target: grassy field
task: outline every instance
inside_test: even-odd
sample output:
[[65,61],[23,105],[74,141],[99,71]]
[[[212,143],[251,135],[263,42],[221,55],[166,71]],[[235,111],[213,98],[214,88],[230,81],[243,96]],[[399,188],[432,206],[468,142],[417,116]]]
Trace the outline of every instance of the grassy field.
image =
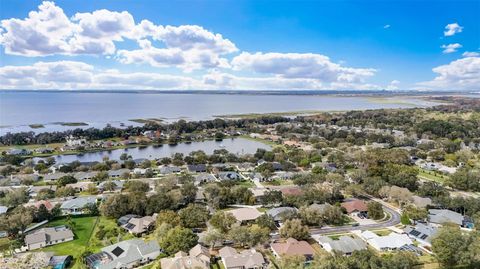
[[[74,257],[74,264],[72,268],[77,269],[82,268],[83,264],[77,260],[80,256],[86,249],[89,244],[89,240],[95,227],[96,222],[98,217],[71,217],[74,224],[73,231],[74,231],[75,237],[73,241],[58,244],[40,249],[39,251],[53,252],[57,255],[70,255]],[[45,226],[52,227],[62,225],[66,225],[66,217],[61,218],[57,219],[50,222]]]
[[[94,252],[99,251],[103,246],[113,244],[118,242],[117,239],[121,241],[131,239],[135,237],[128,233],[123,229],[118,227],[115,219],[111,219],[101,216],[98,220],[97,224],[94,229],[91,237],[89,243],[89,249]],[[109,230],[118,229],[119,233],[118,237],[105,238],[102,240],[97,239],[95,236],[96,232],[98,231],[100,226],[104,226],[104,230]]]
[[294,185],[292,180],[281,180],[275,179],[277,180],[261,182],[262,185],[269,186],[283,186]]
[[443,184],[448,177],[449,176],[442,175],[438,173],[432,171],[428,171],[421,169],[419,171],[419,177],[423,179],[437,182]]
[[252,187],[255,187],[255,185],[252,181],[248,180],[242,180],[240,181],[236,181],[236,184],[241,186],[250,187],[248,188]]

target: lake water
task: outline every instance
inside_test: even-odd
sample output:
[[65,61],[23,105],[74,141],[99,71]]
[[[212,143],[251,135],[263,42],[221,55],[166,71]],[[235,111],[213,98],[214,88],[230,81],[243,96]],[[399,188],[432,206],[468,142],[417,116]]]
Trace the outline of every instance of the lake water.
[[[87,153],[79,155],[58,155],[54,156],[57,163],[69,163],[74,161],[87,162],[93,162],[97,161],[101,162],[104,157],[108,157],[112,160],[119,160],[121,155],[125,153],[132,156],[133,159],[140,159],[144,158],[149,159],[155,159],[169,157],[176,153],[182,153],[186,155],[193,151],[201,150],[208,154],[212,154],[215,149],[225,149],[234,154],[253,154],[259,148],[270,150],[270,146],[260,142],[243,138],[229,138],[222,141],[215,141],[211,140],[199,142],[185,143],[181,143],[177,145],[169,145],[155,146],[139,147]],[[38,160],[42,158],[34,158],[34,160]]]
[[[0,91],[0,135],[9,132],[30,131],[41,132],[65,130],[78,127],[61,126],[58,122],[84,122],[89,125],[81,128],[96,127],[103,127],[108,123],[114,126],[127,125],[139,125],[128,120],[139,118],[159,118],[169,121],[181,119],[194,120],[210,119],[217,115],[282,112],[307,111],[356,110],[387,108],[397,108],[411,106],[427,106],[432,104],[418,98],[406,97],[391,99],[385,102],[362,96],[347,97],[326,95],[280,95],[226,94],[194,94],[162,93],[101,93],[79,92],[34,92]],[[43,124],[45,128],[33,129],[27,126],[31,124]]]

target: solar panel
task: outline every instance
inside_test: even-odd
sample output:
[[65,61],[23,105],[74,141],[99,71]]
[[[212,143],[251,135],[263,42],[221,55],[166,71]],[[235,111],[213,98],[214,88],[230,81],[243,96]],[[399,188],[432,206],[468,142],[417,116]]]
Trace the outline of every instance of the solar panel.
[[135,226],[135,224],[129,223],[125,225],[126,228],[130,230],[134,228]]
[[412,235],[416,237],[422,233],[416,230],[413,230],[409,233]]
[[429,236],[425,234],[421,236],[420,239],[422,239],[422,240],[428,237]]
[[125,251],[119,247],[117,247],[111,252],[116,256],[118,257]]

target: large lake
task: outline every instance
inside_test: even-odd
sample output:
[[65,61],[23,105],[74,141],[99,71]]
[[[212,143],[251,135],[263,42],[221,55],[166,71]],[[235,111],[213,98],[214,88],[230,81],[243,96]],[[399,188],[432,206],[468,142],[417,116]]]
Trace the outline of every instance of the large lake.
[[[412,106],[427,106],[432,104],[421,99],[410,97],[396,97],[388,99],[378,99],[358,96],[348,97],[325,95],[275,95],[231,94],[198,94],[152,93],[101,93],[79,92],[36,92],[0,91],[0,133],[26,131],[34,131],[39,132],[65,130],[78,127],[61,126],[58,122],[83,122],[88,123],[88,127],[103,127],[108,123],[118,127],[122,122],[126,125],[136,125],[129,119],[144,118],[159,118],[169,121],[181,119],[194,120],[210,119],[216,115],[306,111],[357,110],[384,108],[396,108]],[[27,126],[31,124],[43,124],[45,128],[33,129]]]
[[[69,163],[74,161],[87,162],[93,162],[97,161],[101,162],[104,157],[107,157],[112,160],[119,160],[121,155],[125,153],[132,156],[133,159],[156,159],[166,157],[170,157],[176,153],[182,153],[186,155],[193,151],[201,150],[208,154],[212,154],[215,149],[226,149],[231,153],[243,155],[244,154],[253,154],[259,148],[270,150],[270,146],[260,142],[243,138],[229,138],[222,141],[215,141],[211,140],[198,142],[186,143],[181,143],[177,145],[169,145],[155,146],[139,147],[87,153],[76,155],[58,155],[54,156],[57,163]],[[36,161],[42,158],[34,158]]]

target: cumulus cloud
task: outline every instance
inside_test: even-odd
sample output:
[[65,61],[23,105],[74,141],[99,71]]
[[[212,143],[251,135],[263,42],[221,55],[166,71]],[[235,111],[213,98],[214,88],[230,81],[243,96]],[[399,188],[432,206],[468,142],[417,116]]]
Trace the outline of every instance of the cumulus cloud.
[[377,70],[369,68],[356,68],[344,67],[336,63],[331,62],[327,56],[309,53],[302,54],[298,53],[258,53],[252,54],[247,52],[243,52],[232,60],[231,64],[235,70],[250,70],[257,73],[264,74],[270,74],[277,75],[284,78],[296,78],[313,79],[327,83],[359,83],[363,82],[365,78],[373,76]]
[[478,90],[480,83],[480,57],[467,57],[453,61],[448,64],[439,66],[432,69],[438,75],[433,80],[425,82],[419,83],[419,85],[432,89],[451,90]]
[[108,70],[104,71],[95,69],[93,66],[82,62],[72,61],[60,61],[56,62],[38,62],[30,66],[8,66],[0,67],[0,83],[4,89],[170,89],[188,89],[196,87],[195,80],[187,77],[161,74],[155,73],[122,73],[116,70]]
[[463,29],[462,25],[461,27],[458,23],[453,23],[451,24],[447,24],[445,27],[444,36],[452,36],[458,33],[462,32]]
[[464,57],[476,57],[480,56],[480,53],[476,52],[467,52],[469,51],[465,52],[461,55]]
[[388,90],[398,90],[399,88],[400,81],[396,80],[392,80],[386,88]]
[[[194,25],[168,26],[156,25],[146,19],[137,24],[131,14],[125,11],[117,12],[103,9],[94,11],[90,13],[77,13],[70,19],[66,16],[63,10],[52,2],[43,2],[36,11],[30,12],[27,18],[23,19],[14,18],[2,20],[0,24],[0,42],[4,47],[6,53],[31,57],[60,54],[67,55],[89,54],[98,55],[112,55],[116,53],[116,43],[129,39],[138,41],[140,48],[131,50],[119,50],[116,58],[125,63],[149,64],[158,67],[166,67],[175,66],[190,71],[195,69],[228,66],[228,61],[220,56],[238,51],[235,45],[229,40],[217,33],[213,33],[200,26]],[[162,42],[166,48],[154,48],[148,39]]]
[[452,43],[454,44],[443,45],[440,47],[444,49],[443,52],[445,54],[452,53],[457,51],[457,49],[462,48],[462,45],[458,43]]

